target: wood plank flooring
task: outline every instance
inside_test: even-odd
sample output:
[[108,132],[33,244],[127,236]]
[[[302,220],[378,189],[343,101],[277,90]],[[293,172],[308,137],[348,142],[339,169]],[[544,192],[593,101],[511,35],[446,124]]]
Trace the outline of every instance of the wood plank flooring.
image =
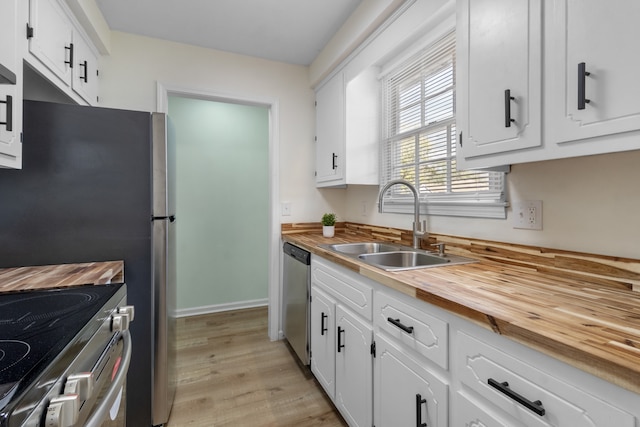
[[271,342],[267,334],[267,307],[179,318],[177,332],[177,388],[175,400],[167,427],[279,426],[347,426],[308,369],[301,366],[294,357],[288,345],[283,341]]

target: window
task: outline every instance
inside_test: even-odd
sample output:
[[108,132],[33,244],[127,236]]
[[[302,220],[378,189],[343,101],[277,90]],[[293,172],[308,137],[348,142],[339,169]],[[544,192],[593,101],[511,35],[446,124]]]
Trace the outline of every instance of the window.
[[[385,116],[381,159],[382,157],[381,185],[395,179],[404,179],[414,184],[420,193],[423,212],[434,215],[464,216],[506,218],[504,184],[504,172],[470,171],[457,171],[456,166],[457,134],[455,120],[455,34],[452,32],[386,74],[383,78],[383,109]],[[411,212],[413,198],[409,189],[404,186],[393,186],[385,197],[385,210],[391,212]]]

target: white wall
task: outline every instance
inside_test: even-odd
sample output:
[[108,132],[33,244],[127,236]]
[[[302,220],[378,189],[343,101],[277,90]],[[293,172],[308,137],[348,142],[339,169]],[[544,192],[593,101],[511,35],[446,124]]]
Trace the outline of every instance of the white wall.
[[[627,152],[515,165],[507,176],[508,198],[511,203],[523,200],[543,200],[543,231],[514,229],[512,225],[512,208],[508,209],[508,220],[498,220],[434,216],[428,217],[428,227],[430,231],[438,233],[607,255],[640,259],[640,188],[640,151]],[[346,219],[353,222],[383,225],[411,229],[412,215],[382,214],[377,213],[377,186],[352,186],[347,189]],[[367,203],[367,215],[361,215],[361,202]]]
[[169,86],[200,90],[209,93],[227,94],[231,97],[277,99],[279,104],[280,164],[280,198],[292,204],[292,215],[282,218],[283,222],[319,221],[319,215],[326,211],[344,210],[344,194],[316,190],[314,181],[315,149],[313,140],[315,129],[314,95],[309,86],[308,67],[292,65],[224,52],[113,31],[111,35],[111,55],[103,57],[101,71],[100,105],[107,107],[152,111],[156,110],[156,82],[159,81]]

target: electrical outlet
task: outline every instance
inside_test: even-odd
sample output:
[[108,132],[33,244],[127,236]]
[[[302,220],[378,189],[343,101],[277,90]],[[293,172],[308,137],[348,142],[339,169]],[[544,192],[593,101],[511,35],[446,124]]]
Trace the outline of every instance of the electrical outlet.
[[367,202],[365,201],[361,201],[361,207],[360,212],[361,210],[361,216],[367,216]]
[[513,204],[513,228],[536,230],[542,230],[542,201],[538,200],[533,200],[529,201],[521,201]]
[[284,216],[290,216],[291,214],[291,202],[282,202],[281,205],[281,215]]

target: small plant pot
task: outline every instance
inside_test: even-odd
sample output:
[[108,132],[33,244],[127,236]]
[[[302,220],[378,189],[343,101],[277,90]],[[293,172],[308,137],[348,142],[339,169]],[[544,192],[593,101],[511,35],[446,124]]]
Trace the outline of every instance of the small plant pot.
[[333,237],[335,233],[335,226],[324,226],[323,224],[323,236],[326,237]]

